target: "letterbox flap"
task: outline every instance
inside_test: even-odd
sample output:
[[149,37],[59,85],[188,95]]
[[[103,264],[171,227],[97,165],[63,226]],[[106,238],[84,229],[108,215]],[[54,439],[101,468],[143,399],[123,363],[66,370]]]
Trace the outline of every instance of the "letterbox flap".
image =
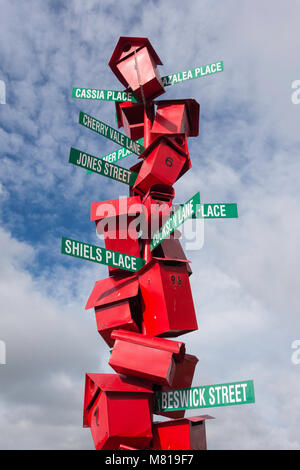
[[117,302],[137,296],[139,287],[139,283],[136,276],[130,276],[132,277],[120,278],[110,277],[96,282],[85,307],[86,310],[95,307],[103,306],[112,303]]
[[200,104],[196,100],[192,99],[176,99],[172,100],[161,100],[153,102],[159,107],[167,106],[174,104],[185,104],[187,112],[189,123],[190,131],[189,136],[198,136],[199,132],[199,124],[200,108]]
[[142,47],[146,46],[155,63],[158,65],[162,65],[161,61],[150,42],[147,38],[139,37],[120,37],[108,64],[113,72],[124,86],[127,87],[128,85],[126,81],[120,73],[116,65],[119,61],[124,59],[132,54],[136,50]]
[[166,135],[160,135],[152,141],[152,142],[144,151],[138,158],[141,159],[145,159],[152,153],[155,148],[163,142],[165,142],[168,146],[172,148],[178,153],[182,156],[187,157],[187,154],[172,140],[168,137],[172,137],[176,136],[181,137],[185,137],[185,135],[183,134],[170,134]]
[[107,374],[89,373],[85,375],[87,375],[102,391],[107,392],[130,392],[137,393],[135,392],[144,393],[153,393],[152,386],[138,379],[131,377],[127,377],[116,374]]
[[107,217],[122,216],[123,215],[134,216],[137,214],[142,212],[142,205],[140,196],[135,196],[131,197],[117,199],[97,202],[91,203],[91,221],[98,221],[103,219]]
[[147,336],[142,334],[124,330],[118,329],[120,330],[114,330],[111,334],[111,338],[118,340],[121,340],[136,344],[142,345],[146,347],[167,351],[176,355],[180,359],[184,358],[185,348],[185,344],[181,342],[174,341],[167,339],[156,337]]

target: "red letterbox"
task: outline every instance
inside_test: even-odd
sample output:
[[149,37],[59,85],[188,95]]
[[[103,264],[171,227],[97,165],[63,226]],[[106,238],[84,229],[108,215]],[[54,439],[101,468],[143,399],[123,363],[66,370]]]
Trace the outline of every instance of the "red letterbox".
[[176,100],[164,100],[155,102],[157,109],[151,131],[154,134],[184,134],[187,136],[198,136],[199,132],[199,121],[200,105],[195,99],[178,99]]
[[184,357],[185,347],[184,343],[169,340],[161,338],[150,337],[137,333],[121,330],[111,332],[111,337],[116,340],[110,357],[109,364],[117,373],[126,375],[135,376],[149,381],[156,384],[172,386],[176,371],[177,363],[181,361]]
[[[97,234],[104,234],[105,247],[110,250],[116,251],[133,256],[140,257],[140,245],[135,219],[137,215],[142,212],[142,204],[139,196],[118,199],[92,203],[91,206],[91,220],[96,222],[97,230]],[[108,266],[109,274],[117,274],[124,271],[119,268]]]
[[172,207],[172,201],[174,197],[174,190],[172,187],[163,185],[153,185],[145,196],[142,201],[144,213],[144,217],[143,232],[147,234],[149,238],[152,238],[153,233],[161,228],[162,225],[169,216],[170,218]]
[[139,279],[142,301],[142,313],[143,317],[142,332],[147,335],[167,337],[178,336],[198,329],[189,279],[189,275],[186,266],[187,262],[179,262],[178,260],[153,258],[150,262],[142,268]]
[[[182,389],[191,387],[195,370],[198,361],[197,357],[193,355],[185,354],[185,355],[182,361],[176,364],[176,369],[172,384],[172,387],[163,386],[161,389],[163,391],[174,389]],[[155,414],[164,416],[172,418],[183,418],[185,414],[185,410],[175,410],[177,411],[163,412],[155,412]]]
[[144,134],[144,105],[140,103],[122,102],[116,102],[116,112],[117,116],[118,128],[123,127],[125,134],[129,137],[134,140],[140,139]]
[[97,450],[118,450],[121,445],[144,449],[149,445],[152,437],[151,423],[153,394],[151,387],[136,379],[121,377],[115,374],[86,374],[84,407],[83,422],[83,427],[90,427],[95,446]]
[[111,336],[111,331],[119,329],[128,330],[137,332],[141,331],[141,309],[138,297],[139,287],[139,283],[136,276],[121,278],[112,277],[96,282],[85,308],[86,309],[94,307],[98,332],[110,347],[113,346],[115,340]]
[[177,144],[168,137],[164,136],[160,136],[152,142],[140,156],[144,160],[138,174],[138,176],[133,187],[134,190],[139,193],[145,195],[150,189],[154,185],[160,184],[165,185],[172,186],[178,178],[189,157]]
[[205,416],[191,417],[162,422],[153,423],[153,439],[151,447],[151,450],[206,450],[207,448],[206,440],[205,421],[212,418],[210,415],[203,415]]
[[157,66],[163,64],[153,48],[150,42],[147,38],[133,37],[120,37],[110,60],[109,65],[113,72],[125,87],[129,86],[139,99],[143,99],[150,100],[164,93],[164,88]]

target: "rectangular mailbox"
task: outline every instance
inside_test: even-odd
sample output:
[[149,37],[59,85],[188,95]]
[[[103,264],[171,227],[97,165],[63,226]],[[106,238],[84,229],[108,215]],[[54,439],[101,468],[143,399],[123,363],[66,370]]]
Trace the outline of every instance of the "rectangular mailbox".
[[153,185],[161,184],[163,185],[172,186],[177,180],[189,157],[179,145],[166,136],[160,136],[151,143],[141,155],[143,162],[137,176],[133,189],[140,194],[145,195],[150,190]]
[[169,340],[161,338],[155,338],[132,332],[120,330],[112,332],[111,337],[116,340],[110,357],[109,364],[117,373],[131,376],[135,376],[155,384],[172,386],[176,372],[177,362],[181,362],[184,356],[185,348],[184,343]]
[[142,329],[143,334],[154,336],[171,337],[175,337],[198,329],[194,306],[187,267],[187,262],[181,262],[175,259],[161,259],[153,258],[148,264],[143,267],[139,276],[139,282],[141,291],[142,303],[142,314],[143,318]]
[[205,416],[191,417],[163,422],[154,423],[153,428],[153,439],[151,447],[151,450],[207,450],[205,420],[213,418],[205,414]]
[[169,134],[182,133],[188,136],[197,136],[199,133],[199,123],[200,105],[195,99],[178,99],[176,100],[168,100],[156,101],[157,109],[151,131],[154,134]]
[[[196,366],[198,362],[197,356],[186,354],[185,355],[182,361],[176,364],[176,369],[175,374],[173,380],[172,387],[163,386],[161,389],[163,391],[174,389],[178,389],[187,388],[191,387]],[[183,418],[185,414],[185,410],[178,410],[166,412],[161,411],[161,412],[154,410],[155,414],[164,416],[172,418]]]
[[140,103],[135,104],[126,102],[120,103],[116,102],[116,112],[117,116],[118,128],[123,127],[125,134],[129,137],[134,140],[138,140],[144,136],[144,104]]
[[133,447],[139,449],[144,449],[149,445],[152,438],[151,419],[152,421],[152,400],[153,394],[151,387],[136,379],[121,377],[115,374],[86,374],[84,406],[83,421],[83,427],[90,427],[96,450],[115,450],[119,449],[121,445]]
[[138,279],[134,276],[129,278],[119,277],[112,277],[96,282],[91,294],[86,305],[85,309],[95,308],[96,321],[98,332],[109,346],[112,347],[115,340],[110,336],[113,330],[121,329],[138,332],[141,331],[141,311],[138,297],[139,287]]
[[174,190],[172,187],[163,185],[153,185],[144,197],[142,201],[143,205],[144,215],[144,221],[143,232],[148,234],[148,238],[152,238],[152,236],[156,231],[160,229],[162,225],[165,221],[171,214],[172,208],[172,201],[174,197]]
[[117,44],[110,60],[109,65],[114,73],[124,86],[130,88],[140,100],[145,99],[150,100],[165,92],[157,66],[162,64],[162,63],[151,44],[147,38],[133,37],[121,37]]

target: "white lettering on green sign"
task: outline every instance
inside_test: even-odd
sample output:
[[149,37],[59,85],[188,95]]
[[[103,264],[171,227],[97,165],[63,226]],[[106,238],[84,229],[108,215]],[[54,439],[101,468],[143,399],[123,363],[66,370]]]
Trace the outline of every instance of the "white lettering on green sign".
[[[119,148],[119,149],[104,156],[100,157],[101,160],[103,160],[113,163],[125,158],[133,154],[132,152],[124,148]],[[142,145],[143,145],[143,138],[141,138],[136,141],[137,142]],[[87,174],[92,173],[91,171],[87,170]]]
[[137,101],[135,97],[132,92],[119,91],[115,90],[94,89],[90,88],[72,88],[72,97],[75,98],[85,99],[98,100],[112,101],[125,102],[131,102],[136,103]]
[[109,139],[139,156],[146,149],[136,141],[133,140],[103,122],[98,120],[87,114],[80,111],[79,116],[79,122],[80,124]]
[[150,249],[152,250],[159,245],[162,241],[170,236],[174,231],[177,228],[188,219],[192,217],[196,212],[199,206],[200,202],[200,193],[198,192],[188,201],[184,205],[179,206],[175,213],[165,222],[161,229],[154,234],[152,239],[150,243]]
[[215,203],[213,204],[201,204],[195,216],[197,218],[237,218],[238,216],[237,204],[232,203],[226,204],[227,203],[221,204]]
[[62,237],[61,253],[78,258],[79,258],[114,267],[133,272],[137,272],[145,263],[144,259],[100,247],[79,241]]
[[128,185],[133,186],[137,177],[137,173],[133,172],[122,167],[118,165],[114,165],[99,158],[74,148],[70,149],[69,163],[76,165],[91,171],[110,178]]
[[245,404],[255,403],[254,385],[252,380],[246,381],[212,385],[166,391],[156,392],[155,397],[155,412],[163,412],[189,409],[215,407]]
[[162,81],[164,86],[168,86],[172,85],[188,80],[200,78],[209,75],[217,73],[223,71],[224,69],[223,61],[219,61],[209,64],[205,65],[184,71],[162,77]]

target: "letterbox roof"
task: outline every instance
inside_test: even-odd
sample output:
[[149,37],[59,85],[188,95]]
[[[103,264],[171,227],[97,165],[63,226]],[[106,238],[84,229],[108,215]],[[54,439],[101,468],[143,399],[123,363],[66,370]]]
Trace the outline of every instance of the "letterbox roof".
[[91,373],[87,373],[86,376],[90,378],[102,391],[107,392],[130,392],[137,393],[135,392],[144,393],[153,393],[152,386],[138,379],[131,377],[127,377],[115,374],[105,374]]
[[110,277],[96,282],[85,307],[86,311],[87,310],[93,307],[103,306],[112,303],[122,301],[122,300],[137,296],[138,292],[139,284],[138,280],[136,276],[130,276],[132,277],[120,278]]
[[170,105],[183,104],[186,106],[188,117],[190,129],[190,136],[198,136],[199,132],[200,104],[194,99],[175,99],[173,100],[161,100],[153,102],[158,106],[166,106]]
[[126,81],[121,74],[117,68],[116,64],[130,55],[136,50],[144,46],[148,49],[150,54],[154,60],[157,65],[162,65],[161,61],[150,42],[147,38],[141,37],[120,37],[108,64],[113,72],[124,86],[127,87],[128,85]]
[[117,340],[122,340],[152,348],[167,351],[176,355],[179,360],[183,359],[185,352],[185,343],[175,341],[167,339],[155,337],[151,337],[130,331],[123,330],[119,329],[112,332],[111,337]]

